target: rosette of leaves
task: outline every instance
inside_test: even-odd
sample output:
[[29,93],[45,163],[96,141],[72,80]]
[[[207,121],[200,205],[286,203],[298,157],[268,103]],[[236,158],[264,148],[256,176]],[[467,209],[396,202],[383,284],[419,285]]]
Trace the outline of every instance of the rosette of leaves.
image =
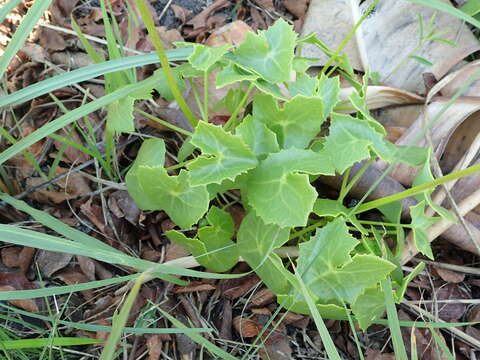
[[[280,19],[268,30],[247,34],[245,41],[233,50],[229,46],[211,48],[198,44],[180,44],[193,47],[189,61],[175,68],[175,75],[180,87],[193,76],[205,77],[216,69],[216,86],[234,85],[222,103],[232,115],[224,127],[200,120],[179,155],[184,161],[178,174],[169,173],[164,167],[165,143],[158,139],[145,141],[126,177],[127,189],[142,210],[164,210],[180,228],[196,235],[189,237],[178,231],[170,231],[166,235],[189,250],[203,266],[214,271],[226,271],[235,265],[240,255],[278,297],[284,306],[298,312],[309,313],[308,308],[291,266],[277,254],[285,243],[298,237],[291,231],[311,224],[312,214],[322,218],[320,227],[307,239],[302,236],[295,268],[324,316],[339,318],[352,311],[364,329],[384,311],[381,281],[390,276],[395,279],[397,300],[411,278],[403,278],[399,265],[373,230],[365,229],[340,201],[319,201],[317,190],[312,183],[316,177],[343,174],[356,162],[378,157],[388,162],[400,160],[416,166],[424,164],[428,156],[420,148],[396,146],[385,139],[385,129],[369,115],[365,105],[366,88],[355,82],[357,90],[350,100],[357,112],[354,116],[335,113],[340,89],[338,77],[312,77],[306,73],[310,60],[295,56],[295,46],[314,38],[299,39],[290,25]],[[230,215],[217,199],[218,195],[232,190],[239,190],[239,199],[246,213],[236,234]],[[163,84],[159,84],[156,89],[168,99],[169,89]],[[244,111],[245,105],[252,99],[251,114]],[[201,221],[205,226],[193,226]]]

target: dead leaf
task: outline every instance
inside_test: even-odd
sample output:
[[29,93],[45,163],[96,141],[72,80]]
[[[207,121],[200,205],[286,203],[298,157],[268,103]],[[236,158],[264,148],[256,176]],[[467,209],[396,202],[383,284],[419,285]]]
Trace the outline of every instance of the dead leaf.
[[[57,150],[64,149],[64,155],[69,162],[75,164],[82,163],[88,160],[89,156],[84,152],[77,149],[71,146],[65,146],[65,144],[57,140],[54,140],[54,144]],[[65,127],[58,131],[58,135],[60,135],[78,144],[82,144],[82,141],[76,130],[75,130],[70,127]],[[68,94],[71,96],[73,94]]]
[[19,259],[19,255],[22,249],[23,248],[18,246],[15,246],[11,247],[7,247],[2,249],[1,252],[1,258],[2,262],[5,266],[15,268],[13,267],[18,267],[20,266]]
[[267,25],[260,11],[253,7],[250,10],[251,15],[252,19],[252,26],[253,30],[263,30],[267,28]]
[[148,334],[146,345],[147,343],[148,359],[151,360],[157,360],[161,359],[162,353],[162,346],[163,344],[161,335],[155,334],[150,334],[149,336]]
[[251,319],[248,319],[238,316],[234,318],[233,319],[232,324],[235,330],[239,333],[241,337],[246,338],[254,337],[258,335],[260,332],[262,328],[261,326],[257,324],[257,322]]
[[308,6],[308,4],[310,0],[285,0],[283,3],[284,7],[291,13],[295,16],[300,19],[303,19],[306,13]]
[[198,281],[193,281],[188,284],[190,285],[188,285],[179,287],[176,287],[173,291],[174,294],[181,294],[185,293],[198,292],[215,290],[217,288],[211,284],[205,283]]
[[221,291],[223,297],[230,300],[234,300],[242,296],[258,284],[259,280],[256,275],[250,275],[237,279],[231,279],[221,282]]
[[[23,274],[15,273],[0,273],[0,291],[32,290],[39,288],[33,283],[28,280]],[[36,299],[24,299],[22,300],[9,300],[8,302],[14,306],[15,306],[30,312],[39,312],[39,306],[42,303],[37,303]]]
[[119,218],[124,218],[132,224],[134,225],[138,225],[138,222],[141,212],[133,200],[130,196],[127,191],[118,190],[111,194],[108,200],[109,209]]
[[88,66],[94,64],[93,60],[90,58],[88,54],[81,52],[76,52],[74,53],[66,51],[60,52],[55,52],[51,54],[51,59],[54,64],[60,65],[67,68],[72,70],[77,69]]
[[191,17],[192,13],[190,10],[178,5],[174,4],[173,4],[170,6],[173,11],[175,16],[181,23],[181,25],[185,24],[186,21]]
[[190,255],[190,253],[186,249],[175,243],[169,243],[166,248],[165,261],[166,262],[167,262],[180,258],[185,257]]
[[209,6],[208,6],[202,11],[189,21],[185,24],[190,25],[192,25],[194,30],[202,28],[206,28],[207,24],[207,20],[210,15],[215,11],[222,8],[229,6],[230,4],[228,0],[218,0]]
[[[439,318],[447,322],[456,322],[460,321],[466,310],[467,305],[460,303],[439,303],[438,308],[439,312],[438,313]],[[436,290],[436,298],[439,300],[462,299],[466,299],[467,297],[460,289],[458,285],[452,284],[445,284],[445,285]]]
[[40,45],[44,48],[53,51],[59,51],[63,50],[67,47],[67,43],[61,33],[55,30],[46,27],[42,27],[40,31],[40,37],[39,35]]
[[247,33],[254,30],[248,25],[244,22],[238,20],[231,23],[227,24],[216,30],[210,35],[206,41],[206,45],[216,47],[226,44],[231,44],[237,46],[244,41]]
[[[441,37],[459,44],[456,48],[437,41],[430,42],[414,55],[428,59],[431,63],[436,64],[441,62],[446,58],[454,58],[458,62],[479,48],[479,42],[461,20],[444,12],[439,12],[429,7],[414,4],[406,0],[384,0],[376,5],[375,9],[364,21],[356,36],[361,39],[360,43],[353,37],[343,50],[355,69],[364,70],[367,64],[370,72],[377,72],[380,76],[381,80],[400,88],[413,92],[423,93],[425,89],[422,77],[423,72],[433,72],[426,66],[413,59],[408,59],[409,53],[417,46],[418,38],[418,15],[423,16],[425,24],[436,13],[435,28],[444,31],[449,31]],[[305,19],[302,35],[307,35],[313,31],[332,49],[336,49],[347,35],[358,20],[360,14],[364,12],[371,4],[371,0],[362,2],[356,14],[352,14],[352,2],[345,0],[312,0]],[[320,58],[319,65],[324,65],[329,58],[313,45],[305,45],[301,55],[308,57]],[[455,64],[441,66],[440,70],[434,72],[437,78],[443,77]],[[448,4],[448,0],[441,0]],[[396,69],[401,62],[402,65]]]
[[95,272],[96,265],[95,260],[92,259],[84,256],[81,256],[77,255],[78,265],[79,263],[80,268],[89,281],[96,281]]
[[[19,300],[8,300],[8,302],[12,305],[22,309],[26,311],[34,313],[39,312],[39,309],[34,299],[23,299]],[[0,284],[0,292],[9,291],[13,291],[18,290],[11,286],[7,285],[1,286]]]
[[67,253],[53,252],[45,250],[39,250],[36,257],[36,263],[41,272],[45,277],[49,278],[55,273],[60,270],[64,268],[72,261],[73,255]]
[[103,211],[101,207],[97,205],[92,203],[92,199],[90,199],[79,207],[81,211],[102,233],[106,234],[107,228],[104,222]]
[[56,24],[62,25],[69,24],[70,20],[70,16],[73,10],[76,6],[79,0],[54,0],[50,7],[50,11],[52,18]]
[[465,274],[457,272],[440,267],[438,267],[434,266],[435,272],[445,281],[449,283],[459,283],[463,282],[465,278]]
[[365,360],[394,360],[396,359],[395,355],[391,354],[382,353],[382,351],[371,349],[367,349]]
[[270,289],[266,288],[262,288],[262,289],[254,293],[251,299],[252,304],[256,306],[265,306],[275,301],[276,300],[276,296]]
[[20,272],[20,273],[25,274],[27,274],[37,250],[35,248],[24,246],[20,252],[19,256]]
[[253,2],[265,10],[270,12],[274,12],[275,11],[275,7],[272,0],[253,0]]
[[[73,268],[67,268],[61,271],[56,274],[55,278],[58,278],[68,285],[74,285],[87,282],[90,280],[86,277],[78,266]],[[84,297],[86,301],[93,299],[94,295],[93,290],[88,290],[80,291]]]

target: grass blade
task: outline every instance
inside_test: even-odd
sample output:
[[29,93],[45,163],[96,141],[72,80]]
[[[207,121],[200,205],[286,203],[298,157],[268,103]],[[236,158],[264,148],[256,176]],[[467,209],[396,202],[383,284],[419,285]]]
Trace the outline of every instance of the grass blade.
[[387,313],[388,321],[388,325],[391,335],[396,359],[404,360],[408,360],[408,358],[403,341],[400,329],[400,325],[397,313],[397,310],[394,302],[392,289],[391,282],[389,278],[382,281],[382,286],[385,296],[385,301]]
[[[158,63],[158,56],[154,53],[149,54],[131,56],[120,59],[107,61],[97,64],[90,65],[79,69],[61,74],[34,84],[8,95],[0,97],[0,107],[9,106],[19,104],[48,93],[60,88],[84,81],[106,74],[118,71],[146,65]],[[186,60],[193,50],[189,48],[180,48],[166,51],[169,61],[179,61]]]
[[409,0],[407,1],[425,6],[430,7],[443,12],[447,13],[469,23],[475,27],[480,28],[480,22],[471,16],[460,10],[454,7],[450,3],[446,3],[438,0]]
[[128,319],[130,313],[141,287],[143,274],[142,274],[137,280],[132,288],[125,301],[118,315],[113,316],[112,326],[112,330],[108,338],[103,351],[100,357],[100,360],[110,360],[115,358],[114,354],[115,354],[118,343],[119,343]]
[[26,15],[23,19],[20,25],[15,32],[3,55],[0,58],[0,78],[2,77],[10,62],[23,45],[25,41],[34,27],[38,22],[43,13],[47,10],[52,0],[43,0],[39,1],[35,1],[32,6],[28,11]]
[[5,19],[9,13],[11,13],[16,6],[22,1],[20,0],[10,0],[9,2],[4,5],[0,8],[0,23],[2,23]]
[[[94,332],[110,332],[113,328],[109,326],[90,324],[85,324],[77,322],[66,321],[51,317],[33,313],[0,303],[0,307],[4,308],[19,314],[25,316],[48,322],[56,322],[61,325],[72,328]],[[184,329],[166,328],[148,328],[124,327],[124,333],[133,334],[156,334],[201,333],[209,333],[213,330],[205,328],[188,328]],[[33,327],[27,323],[26,323],[23,325]]]
[[0,341],[0,348],[8,350],[20,349],[37,348],[43,348],[47,346],[72,346],[87,345],[103,343],[103,341],[95,339],[88,338],[66,337],[61,337],[57,338],[48,338],[26,339],[14,340]]
[[121,283],[138,278],[140,274],[135,274],[108,279],[77,284],[75,285],[59,286],[39,289],[31,290],[26,290],[4,291],[0,292],[0,301],[11,300],[31,299],[34,298],[51,296],[56,295],[69,294],[74,292],[88,290],[106,286],[109,286]]

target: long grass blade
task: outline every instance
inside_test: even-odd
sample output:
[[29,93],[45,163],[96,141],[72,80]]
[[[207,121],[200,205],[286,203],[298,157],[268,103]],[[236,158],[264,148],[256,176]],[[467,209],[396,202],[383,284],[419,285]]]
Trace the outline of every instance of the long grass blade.
[[390,279],[386,279],[382,281],[382,288],[384,292],[386,308],[387,312],[388,324],[391,335],[396,359],[403,360],[408,360],[408,358],[403,341],[400,329],[400,325],[398,317],[396,308],[393,297],[393,293]]
[[23,45],[25,41],[34,27],[38,22],[43,13],[47,10],[52,0],[43,0],[39,1],[35,1],[32,6],[28,11],[26,15],[23,19],[20,25],[15,32],[3,55],[0,58],[0,78],[2,77],[10,62]]
[[0,301],[28,299],[57,295],[68,294],[75,292],[93,289],[101,287],[115,285],[138,278],[140,275],[139,273],[130,275],[108,279],[77,284],[75,285],[60,286],[38,289],[32,290],[0,291]]
[[125,301],[119,313],[113,316],[112,326],[112,330],[108,338],[104,348],[100,357],[100,360],[109,360],[114,359],[114,354],[116,351],[117,346],[121,339],[122,334],[127,322],[132,308],[140,290],[142,283],[142,274],[137,280],[132,288]]
[[10,0],[10,1],[3,5],[0,9],[0,23],[2,23],[5,19],[9,13],[11,13],[16,6],[22,1],[20,0]]
[[444,2],[437,0],[407,0],[411,2],[433,8],[440,11],[447,13],[469,23],[475,27],[480,28],[480,22],[471,16],[460,10],[456,8],[449,3]]
[[[24,316],[33,318],[47,322],[56,322],[61,325],[71,328],[94,332],[110,332],[113,327],[103,325],[87,324],[76,322],[60,320],[59,319],[34,313],[23,310],[7,305],[0,303],[0,308],[4,308]],[[205,328],[188,328],[184,329],[166,328],[148,328],[124,327],[124,333],[129,334],[174,334],[183,333],[181,334],[190,333],[209,333],[213,330]],[[32,324],[24,323],[22,325],[32,328]]]
[[26,339],[0,341],[0,348],[7,350],[21,349],[36,348],[43,348],[47,346],[74,346],[85,345],[98,344],[104,341],[95,339],[88,338],[66,337],[60,337],[56,338],[48,338]]
[[[122,70],[158,63],[158,56],[154,53],[149,54],[131,56],[120,59],[107,61],[97,64],[91,65],[75,70],[61,74],[34,84],[8,95],[0,97],[0,107],[9,106],[19,104],[48,93],[60,88],[85,81],[106,74]],[[190,48],[180,48],[166,51],[169,61],[179,61],[186,60],[193,50]]]

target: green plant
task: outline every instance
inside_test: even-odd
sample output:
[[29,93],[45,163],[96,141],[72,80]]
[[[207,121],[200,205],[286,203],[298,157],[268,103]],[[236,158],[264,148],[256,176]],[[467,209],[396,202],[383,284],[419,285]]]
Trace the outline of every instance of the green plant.
[[[401,300],[406,284],[398,264],[399,251],[393,252],[388,249],[374,227],[367,228],[342,202],[358,176],[344,183],[339,200],[319,199],[313,183],[318,176],[348,175],[353,164],[360,161],[379,158],[391,163],[399,160],[415,166],[426,164],[428,160],[426,149],[396,146],[385,140],[384,128],[370,116],[364,104],[367,84],[354,83],[356,90],[348,99],[357,111],[356,117],[335,112],[335,107],[339,102],[339,78],[322,75],[313,78],[305,73],[310,60],[294,55],[295,46],[307,42],[322,45],[313,35],[299,40],[286,21],[278,20],[272,27],[257,34],[249,33],[244,42],[234,49],[229,46],[210,48],[203,45],[182,43],[178,45],[192,50],[187,62],[173,69],[177,86],[181,88],[192,77],[208,78],[208,74],[216,70],[216,87],[232,86],[222,104],[232,115],[223,127],[208,123],[205,112],[186,143],[200,153],[190,151],[188,156],[180,156],[184,161],[169,169],[164,167],[166,146],[163,139],[149,139],[144,142],[126,178],[127,189],[142,210],[164,210],[179,227],[189,232],[167,231],[166,237],[190,250],[200,264],[213,271],[228,271],[242,257],[277,296],[283,306],[297,312],[310,313],[302,288],[307,288],[322,316],[345,318],[345,312],[352,311],[363,329],[384,313],[383,281],[391,274],[394,285],[392,296],[397,302]],[[296,262],[298,280],[275,252],[288,242],[297,240],[299,244],[299,255]],[[237,201],[228,194],[233,190],[240,190],[240,200],[246,214],[236,234],[228,207]],[[410,227],[421,229],[438,218],[417,221],[426,217],[422,207]],[[155,87],[164,98],[174,99],[165,81]],[[431,257],[428,240],[421,242],[420,251]],[[244,110],[246,102],[252,100],[252,114]],[[422,184],[432,179],[422,176],[417,183]],[[221,197],[234,200],[222,206]],[[199,113],[209,105],[199,104]],[[447,216],[447,211],[439,209],[440,215]],[[389,221],[398,224],[400,218]],[[402,210],[398,205],[395,214]],[[312,216],[321,217],[315,222]],[[316,233],[308,239],[307,234]]]

